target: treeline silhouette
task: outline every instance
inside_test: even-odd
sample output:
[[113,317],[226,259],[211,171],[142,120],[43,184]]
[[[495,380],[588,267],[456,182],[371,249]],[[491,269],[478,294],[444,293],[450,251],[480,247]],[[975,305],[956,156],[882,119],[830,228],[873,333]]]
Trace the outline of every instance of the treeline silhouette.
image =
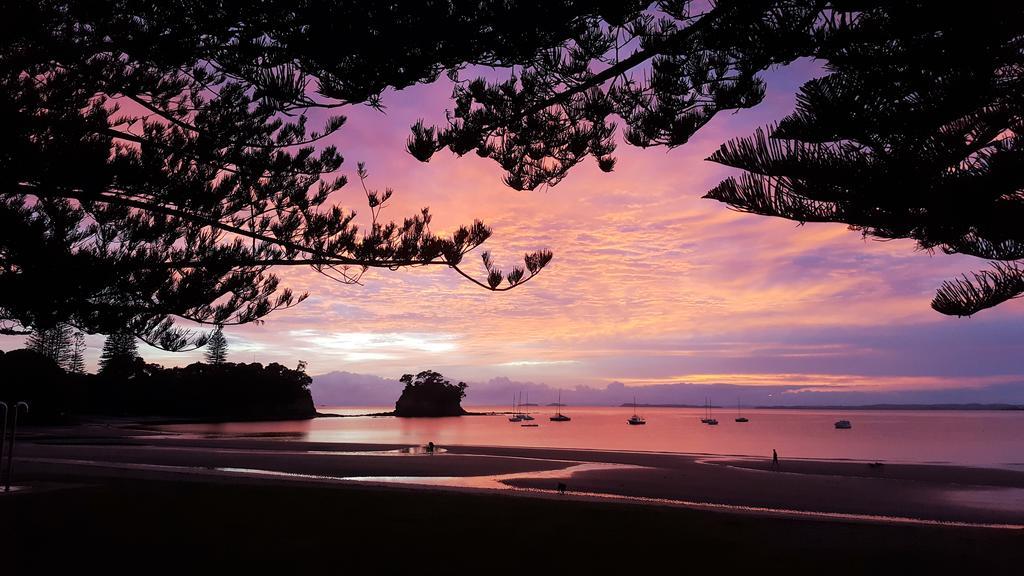
[[152,416],[189,419],[220,420],[298,419],[314,417],[316,413],[308,387],[312,380],[304,371],[288,368],[279,364],[233,363],[210,364],[197,362],[184,367],[165,368],[136,357],[131,367],[121,365],[117,371],[94,374],[72,373],[63,369],[52,359],[30,349],[20,349],[0,354],[0,401],[29,401],[31,409],[25,422],[46,423],[69,422],[86,415],[115,416]]

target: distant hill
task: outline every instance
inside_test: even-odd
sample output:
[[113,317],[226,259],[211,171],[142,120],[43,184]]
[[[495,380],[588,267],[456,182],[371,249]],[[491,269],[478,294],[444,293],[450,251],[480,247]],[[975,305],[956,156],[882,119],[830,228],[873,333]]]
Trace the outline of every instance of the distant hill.
[[[645,404],[637,403],[635,406],[638,408],[703,408],[709,407],[712,409],[721,409],[723,406],[714,405],[706,406],[702,404],[699,405],[695,404],[653,404],[649,403]],[[627,407],[632,408],[634,405],[632,402],[627,402],[619,405],[619,407]]]
[[857,405],[833,405],[811,406],[796,405],[784,406],[756,406],[760,409],[826,410],[938,410],[987,411],[1010,410],[1024,410],[1024,406],[1011,404],[992,404],[968,403],[966,404],[879,404]]
[[[954,410],[977,411],[1024,410],[1024,406],[1009,404],[992,404],[970,403],[968,404],[878,404],[856,405],[790,405],[768,406],[755,406],[751,408],[764,409],[818,410]],[[683,404],[636,404],[636,408],[705,408],[705,405]],[[633,407],[632,403],[621,403],[618,407]],[[732,408],[712,405],[709,407],[715,409]]]
[[[315,404],[322,406],[392,406],[404,389],[404,385],[397,380],[373,375],[354,373],[343,371],[336,371],[313,376],[313,383],[310,387]],[[514,396],[530,394],[530,398],[553,399],[557,398],[558,390],[544,385],[528,382],[519,382],[499,377],[483,382],[470,382],[464,404],[480,406],[511,406]],[[590,404],[609,404],[595,398]],[[534,407],[541,405],[536,402],[522,405]]]
[[[734,408],[736,399],[740,398],[744,407],[762,406],[775,408],[788,407],[801,408],[862,406],[866,409],[938,409],[1013,409],[1024,404],[1024,375],[1020,381],[988,386],[936,390],[850,391],[806,390],[806,385],[750,386],[680,383],[634,386],[613,382],[600,386],[581,385],[559,388],[541,383],[517,381],[504,377],[492,378],[486,381],[471,381],[463,406],[511,406],[516,398],[529,396],[530,402],[553,407],[560,393],[563,402],[576,406],[631,406],[634,397],[645,406],[703,408],[705,397],[714,400],[726,409]],[[314,376],[311,390],[316,404],[331,406],[391,406],[404,388],[396,379],[340,371]]]

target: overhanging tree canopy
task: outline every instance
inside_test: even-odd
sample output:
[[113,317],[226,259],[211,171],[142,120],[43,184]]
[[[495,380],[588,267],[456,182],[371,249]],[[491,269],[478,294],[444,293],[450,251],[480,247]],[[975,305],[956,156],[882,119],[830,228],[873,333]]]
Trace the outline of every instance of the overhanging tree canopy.
[[473,151],[502,165],[507,185],[520,190],[559,183],[573,166],[591,155],[605,171],[614,168],[615,119],[622,121],[625,142],[639,146],[681,146],[719,111],[757,105],[765,93],[758,72],[805,55],[823,60],[829,74],[802,87],[797,111],[777,126],[728,144],[708,160],[744,169],[745,175],[727,180],[706,195],[742,211],[806,221],[842,222],[875,238],[913,238],[922,247],[995,260],[994,269],[942,285],[932,306],[944,314],[968,315],[1024,293],[1024,271],[1014,262],[1023,259],[1024,157],[1021,152],[1024,4],[982,0],[957,10],[928,0],[744,1],[694,2],[656,1],[645,11],[623,10],[616,19],[591,20],[589,30],[519,63],[506,81],[459,78],[447,126],[413,125],[407,148],[424,162],[442,148],[460,155]]
[[621,11],[583,20],[583,26],[564,41],[509,63],[511,71],[507,80],[464,79],[456,69],[449,74],[456,82],[453,98],[456,103],[446,126],[428,127],[421,122],[413,126],[407,145],[409,152],[424,162],[445,147],[460,156],[472,151],[497,162],[506,173],[504,183],[517,190],[557,185],[571,169],[587,157],[594,157],[603,171],[614,169],[616,118],[623,120],[625,141],[638,147],[683,145],[719,111],[753,106],[762,101],[765,85],[756,75],[773,64],[786,63],[813,51],[813,31],[827,2],[808,0],[792,0],[695,2],[677,0],[640,3],[623,3]]
[[444,237],[432,234],[428,210],[394,224],[377,219],[392,191],[365,190],[373,223],[363,231],[354,224],[354,214],[327,203],[330,194],[345,185],[340,151],[321,142],[341,128],[345,119],[338,114],[313,127],[308,114],[360,103],[378,105],[381,91],[433,80],[446,68],[518,60],[575,34],[589,15],[618,10],[619,2],[491,2],[435,1],[390,4],[367,0],[347,2],[139,1],[86,2],[45,0],[7,5],[0,31],[0,120],[6,132],[0,147],[0,315],[5,333],[69,323],[92,332],[130,332],[155,345],[175,350],[204,341],[173,326],[174,316],[216,325],[252,322],[304,298],[280,286],[271,266],[306,265],[341,282],[357,282],[366,267],[450,266],[487,289],[504,290],[527,281],[551,260],[550,252],[528,253],[523,264],[504,274],[486,258],[486,279],[479,281],[460,269],[465,256],[489,238],[491,230],[479,221]]
[[991,270],[944,283],[931,304],[936,311],[952,315],[970,315],[1024,293],[1024,271],[1013,262],[1024,259],[1024,24],[1024,11],[1019,3],[978,3],[965,10],[944,10],[922,3],[897,3],[836,17],[820,26],[817,56],[828,60],[828,74],[801,87],[796,111],[777,125],[723,145],[709,160],[746,170],[740,177],[728,179],[706,195],[743,211],[807,222],[842,222],[868,236],[885,239],[912,238],[923,249],[966,254],[995,261]]
[[[391,192],[365,189],[372,224],[359,230],[352,213],[330,205],[329,196],[343,185],[341,152],[323,142],[345,123],[340,115],[315,124],[309,119],[351,104],[380,105],[381,91],[434,80],[444,71],[455,81],[455,104],[445,127],[414,126],[407,148],[422,161],[445,147],[460,155],[471,151],[500,163],[508,185],[519,190],[557,184],[577,163],[592,155],[604,171],[614,168],[615,120],[625,123],[624,140],[636,146],[681,146],[719,111],[754,106],[765,94],[759,71],[806,55],[825,59],[831,76],[805,85],[800,110],[770,136],[731,145],[712,158],[749,171],[709,193],[739,209],[791,218],[846,222],[874,236],[915,238],[922,245],[1012,262],[1017,259],[1019,172],[1021,6],[980,2],[967,17],[923,1],[618,2],[441,0],[412,3],[219,0],[208,2],[118,0],[104,3],[64,1],[21,2],[0,21],[0,120],[8,131],[0,145],[0,319],[6,332],[69,323],[92,332],[130,332],[169,350],[201,345],[204,339],[174,327],[174,316],[216,325],[252,322],[300,301],[270,271],[274,265],[306,265],[341,282],[357,282],[367,267],[449,266],[488,289],[508,289],[533,277],[552,257],[537,251],[506,275],[484,253],[485,280],[461,271],[465,256],[491,235],[479,221],[443,238],[432,233],[427,210],[396,224],[378,220]],[[935,304],[945,313],[969,313],[1019,294],[1024,287],[1019,270],[1008,263],[972,282],[947,284]],[[474,64],[511,70],[509,80],[465,79]],[[841,187],[834,183],[836,165],[852,175]],[[808,206],[837,206],[826,218]]]

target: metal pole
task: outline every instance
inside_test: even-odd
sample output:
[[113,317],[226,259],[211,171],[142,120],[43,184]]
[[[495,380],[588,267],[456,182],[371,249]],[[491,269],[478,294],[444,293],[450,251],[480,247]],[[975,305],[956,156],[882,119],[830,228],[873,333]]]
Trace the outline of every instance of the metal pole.
[[13,455],[15,446],[17,422],[18,413],[18,409],[24,407],[26,414],[29,410],[29,407],[27,403],[22,401],[15,404],[12,421],[10,447],[7,455],[8,459],[7,468],[7,472],[5,488],[5,492],[10,492],[10,485],[13,474]]
[[7,440],[7,422],[9,409],[6,402],[0,402],[0,405],[3,409],[3,425],[1,430],[0,428],[0,482],[4,481],[3,480],[2,468],[4,451]]

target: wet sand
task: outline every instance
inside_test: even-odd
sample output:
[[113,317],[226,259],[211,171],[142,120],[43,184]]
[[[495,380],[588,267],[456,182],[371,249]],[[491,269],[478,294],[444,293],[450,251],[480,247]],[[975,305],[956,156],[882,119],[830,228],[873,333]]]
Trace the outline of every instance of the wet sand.
[[487,574],[524,573],[608,574],[618,572],[673,573],[708,570],[716,573],[855,574],[895,573],[1017,574],[1024,555],[1019,531],[933,526],[874,524],[726,514],[680,508],[548,498],[524,498],[505,492],[474,493],[296,482],[264,482],[242,478],[223,483],[199,476],[189,481],[116,478],[94,479],[73,488],[28,492],[0,499],[0,553],[4,558],[4,574],[88,573],[198,574],[220,572],[231,574]]
[[[349,573],[521,573],[525,570],[602,573],[617,571],[707,570],[847,574],[887,572],[1013,574],[1024,560],[1024,501],[1014,496],[1024,492],[1024,472],[929,465],[888,465],[878,468],[850,461],[783,461],[783,471],[768,471],[766,461],[703,455],[448,445],[432,456],[405,445],[316,443],[285,436],[203,437],[170,434],[117,422],[76,428],[31,429],[19,443],[14,469],[21,490],[0,496],[0,554],[15,573],[42,573],[59,569],[177,573],[217,570],[294,573],[312,570]],[[554,491],[559,481],[569,485],[565,496]]]
[[207,438],[165,434],[136,427],[110,426],[33,430],[19,443],[16,472],[27,483],[63,484],[81,479],[202,479],[219,482],[374,484],[452,490],[503,491],[518,495],[551,496],[560,481],[569,487],[567,498],[630,500],[647,505],[706,506],[738,514],[821,514],[823,518],[842,519],[847,515],[858,516],[857,521],[884,523],[894,518],[978,524],[1024,525],[1024,471],[933,465],[887,464],[879,468],[851,461],[784,460],[779,471],[769,470],[769,461],[701,455],[525,448],[451,446],[434,455],[405,453],[411,447],[398,445],[314,443],[285,438]]

